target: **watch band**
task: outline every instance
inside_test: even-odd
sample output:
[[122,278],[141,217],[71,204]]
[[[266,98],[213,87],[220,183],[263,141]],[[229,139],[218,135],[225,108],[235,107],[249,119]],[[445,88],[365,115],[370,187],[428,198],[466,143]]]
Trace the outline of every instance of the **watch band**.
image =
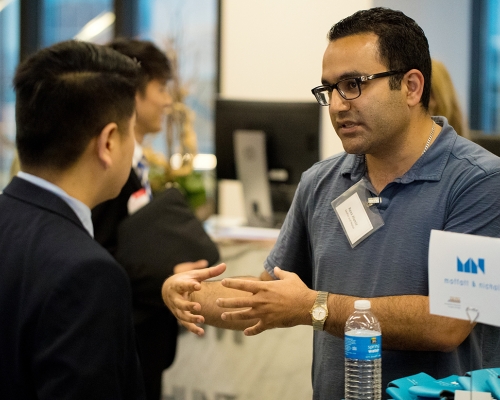
[[316,320],[313,316],[312,318],[312,322],[313,330],[324,330],[324,324],[328,315],[328,308],[327,301],[329,293],[328,292],[318,291],[318,293],[314,304],[311,311],[315,309],[317,307],[321,307],[325,309],[325,315],[323,319],[319,320]]

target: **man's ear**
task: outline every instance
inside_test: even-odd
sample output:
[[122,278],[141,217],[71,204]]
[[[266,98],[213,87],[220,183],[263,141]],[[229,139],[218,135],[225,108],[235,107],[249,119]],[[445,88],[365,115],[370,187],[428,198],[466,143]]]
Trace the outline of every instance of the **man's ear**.
[[112,122],[106,125],[102,130],[97,139],[97,154],[100,161],[106,170],[112,165],[113,158],[112,153],[116,146],[116,141],[120,139],[120,135],[118,131],[118,127],[116,123]]
[[406,92],[407,102],[409,106],[415,106],[419,104],[422,96],[424,85],[424,79],[423,75],[420,71],[416,69],[412,69],[406,73],[404,78],[402,84],[406,84],[407,94]]

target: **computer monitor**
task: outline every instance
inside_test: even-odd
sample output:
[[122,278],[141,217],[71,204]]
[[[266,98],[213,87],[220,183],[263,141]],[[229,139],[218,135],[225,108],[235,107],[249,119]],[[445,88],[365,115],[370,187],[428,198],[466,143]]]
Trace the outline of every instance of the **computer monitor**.
[[215,114],[215,154],[217,158],[217,165],[216,169],[217,179],[238,179],[235,156],[234,135],[235,131],[258,131],[264,133],[268,176],[273,212],[279,217],[285,214],[289,208],[302,173],[320,159],[319,139],[320,135],[320,105],[316,102],[292,102],[248,101],[225,99],[217,99]]
[[248,225],[262,227],[273,227],[281,221],[276,221],[272,205],[270,185],[268,177],[268,173],[266,153],[266,137],[265,132],[253,130],[236,130],[233,135],[235,155],[236,172],[238,178],[242,184],[243,190],[243,204]]

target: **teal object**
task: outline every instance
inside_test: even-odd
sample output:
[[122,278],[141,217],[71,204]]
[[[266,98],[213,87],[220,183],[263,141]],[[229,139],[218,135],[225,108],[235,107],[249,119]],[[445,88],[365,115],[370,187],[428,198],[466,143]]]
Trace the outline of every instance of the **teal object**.
[[[499,388],[500,384],[499,380],[500,372],[500,368],[492,368],[488,369],[484,369],[472,371],[467,372],[466,375],[458,378],[460,382],[464,389],[462,390],[469,390],[481,392],[491,392],[496,399],[500,399],[500,392]],[[492,390],[492,386],[493,388],[495,391]]]
[[420,385],[409,388],[409,393],[416,398],[420,399],[424,397],[436,399],[437,398],[453,398],[455,390],[463,390],[462,386],[458,380],[459,376],[455,375],[452,375],[448,377],[443,379],[437,380]]
[[390,382],[387,387],[386,392],[392,399],[397,400],[415,400],[415,397],[410,394],[409,391],[410,388],[419,385],[434,381],[436,379],[425,373],[420,373],[418,374],[398,379]]

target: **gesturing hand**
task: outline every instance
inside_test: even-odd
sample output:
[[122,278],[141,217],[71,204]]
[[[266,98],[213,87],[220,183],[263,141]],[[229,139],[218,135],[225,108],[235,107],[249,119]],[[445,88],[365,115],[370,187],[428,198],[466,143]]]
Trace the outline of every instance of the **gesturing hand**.
[[280,280],[268,281],[257,281],[229,278],[223,279],[221,283],[226,287],[251,292],[253,296],[233,298],[217,298],[217,306],[227,308],[244,308],[243,310],[227,311],[222,314],[221,319],[229,321],[258,319],[258,323],[244,330],[245,335],[250,336],[258,334],[268,329],[279,327],[289,327],[297,325],[310,323],[309,310],[314,302],[316,293],[308,288],[296,274],[281,270],[278,266],[274,268],[274,274]]
[[202,309],[200,303],[189,301],[190,294],[201,289],[201,281],[215,277],[223,273],[226,269],[226,265],[222,263],[214,267],[202,269],[192,269],[185,272],[177,273],[168,278],[163,284],[162,289],[162,297],[164,302],[174,315],[186,329],[198,335],[204,335],[204,330],[196,325],[196,323],[204,323],[204,316],[192,314],[198,312]]
[[200,269],[208,267],[208,261],[206,260],[199,260],[195,262],[186,262],[178,264],[173,268],[173,273],[176,274],[196,269]]

